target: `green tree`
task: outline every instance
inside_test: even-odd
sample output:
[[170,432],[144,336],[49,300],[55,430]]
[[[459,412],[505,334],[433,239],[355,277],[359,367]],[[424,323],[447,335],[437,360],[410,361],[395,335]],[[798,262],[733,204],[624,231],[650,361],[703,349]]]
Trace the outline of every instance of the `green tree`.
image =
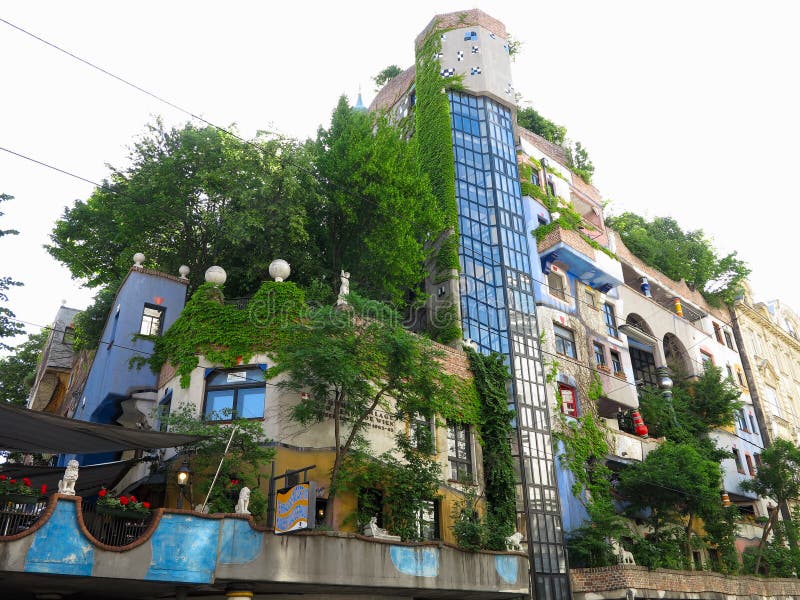
[[92,304],[75,316],[74,321],[74,337],[73,348],[76,352],[85,349],[94,349],[98,347],[104,328],[115,298],[120,282],[105,285],[95,294]]
[[[761,462],[754,478],[741,483],[742,488],[756,493],[760,496],[772,498],[780,505],[787,506],[788,501],[800,499],[800,450],[787,440],[777,439],[769,447],[764,449],[761,455]],[[795,568],[800,572],[800,553],[798,547],[797,531],[793,523],[787,522],[785,531]],[[758,573],[761,554],[770,530],[774,528],[778,513],[777,509],[771,511],[769,520],[765,528],[759,548],[754,571]]]
[[134,252],[144,252],[148,265],[173,274],[182,263],[190,266],[193,285],[202,283],[204,270],[213,264],[223,265],[228,272],[228,290],[232,296],[250,294],[268,275],[268,264],[279,256],[292,263],[297,279],[315,277],[315,251],[310,245],[306,209],[319,195],[307,147],[261,136],[249,143],[211,127],[198,128],[190,124],[168,130],[158,120],[132,148],[127,169],[112,169],[111,177],[85,201],[76,201],[55,225],[47,251],[67,266],[76,278],[86,278],[90,287],[118,283],[129,270]]
[[[0,306],[0,339],[17,335],[24,333],[24,329],[15,319],[15,315],[10,309]],[[7,276],[5,277],[0,277],[0,302],[8,302],[8,297],[6,293],[11,287],[23,285]],[[0,238],[7,235],[18,235],[18,231],[12,229],[0,230]],[[12,196],[5,194],[0,194],[0,202],[12,200]],[[0,340],[0,350],[8,350],[12,348]],[[0,212],[0,216],[3,216],[4,212]]]
[[722,474],[719,463],[709,459],[699,450],[691,444],[667,441],[654,451],[650,452],[643,461],[632,465],[620,474],[618,490],[630,503],[630,511],[639,514],[648,514],[646,520],[652,528],[655,540],[670,534],[670,529],[683,528],[683,533],[680,537],[684,544],[687,565],[691,564],[691,539],[693,526],[697,517],[704,518],[714,514],[720,503],[719,492]]
[[750,272],[749,267],[733,252],[721,257],[701,230],[684,231],[675,220],[669,217],[657,217],[649,221],[643,217],[626,211],[621,215],[607,218],[605,222],[618,232],[626,246],[639,258],[674,280],[684,279],[689,286],[701,292],[708,302],[716,306],[733,301],[740,292],[742,283]]
[[399,75],[402,71],[398,66],[393,64],[385,68],[372,78],[376,86],[375,91],[379,91],[388,81]]
[[567,131],[566,127],[558,125],[543,116],[530,106],[517,111],[517,121],[519,125],[533,132],[554,144],[561,146],[565,144]]
[[572,146],[567,146],[566,149],[568,166],[573,172],[577,174],[587,183],[591,183],[591,179],[595,168],[588,154],[588,152],[579,141]]
[[[262,490],[261,468],[273,459],[275,451],[269,445],[260,422],[244,419],[235,419],[223,424],[205,420],[196,414],[193,406],[184,404],[178,407],[170,414],[161,416],[161,425],[167,427],[171,432],[202,436],[200,440],[181,448],[181,453],[191,460],[192,469],[198,482],[191,499],[196,504],[202,503],[211,488],[213,477],[221,459],[223,460],[218,479],[209,498],[209,512],[233,513],[241,487],[246,486],[251,489],[249,510],[257,518],[264,516],[266,505],[266,497]],[[231,445],[225,453],[229,440]],[[236,431],[230,439],[235,426]]]
[[[419,414],[431,419],[441,406],[453,403],[452,378],[443,373],[437,359],[440,352],[428,341],[405,330],[401,324],[399,315],[383,304],[361,299],[352,294],[348,297],[354,311],[325,307],[313,310],[307,320],[289,327],[285,342],[274,350],[275,366],[267,371],[270,378],[282,373],[290,376],[281,385],[291,390],[308,392],[292,410],[292,418],[304,425],[330,419],[333,424],[333,444],[335,455],[331,475],[330,506],[341,482],[339,476],[344,462],[353,449],[365,447],[364,435],[370,416],[378,409],[401,415]],[[327,519],[333,523],[332,511]]]
[[50,333],[48,329],[44,329],[38,333],[28,335],[28,339],[21,344],[11,349],[11,353],[7,356],[0,358],[0,402],[6,402],[23,405],[27,399],[35,378],[42,350]]
[[424,278],[425,243],[433,233],[441,230],[430,185],[420,170],[415,141],[406,141],[397,129],[384,118],[350,108],[343,95],[334,111],[329,129],[319,129],[316,143],[317,155],[316,162],[325,197],[311,209],[315,226],[315,246],[319,248],[319,258],[332,284],[337,281],[340,270],[349,271],[354,287],[366,296],[400,305],[406,301],[408,290],[415,289]]

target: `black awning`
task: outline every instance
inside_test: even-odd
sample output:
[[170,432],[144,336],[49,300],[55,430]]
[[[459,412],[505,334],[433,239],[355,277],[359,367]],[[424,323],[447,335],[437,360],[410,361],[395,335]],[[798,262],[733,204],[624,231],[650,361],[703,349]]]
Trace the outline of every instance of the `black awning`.
[[181,446],[203,438],[197,436],[131,429],[120,426],[100,424],[66,418],[0,402],[0,449],[16,451],[88,454],[126,450],[166,448]]
[[[76,495],[86,498],[95,495],[103,487],[112,488],[127,472],[129,468],[140,461],[134,460],[121,461],[80,467],[79,477],[75,485]],[[28,477],[31,481],[31,487],[35,490],[40,489],[42,484],[47,485],[47,494],[56,492],[58,488],[58,481],[64,478],[64,467],[36,466],[28,466],[18,463],[6,463],[0,466],[0,474],[20,480],[24,477]]]

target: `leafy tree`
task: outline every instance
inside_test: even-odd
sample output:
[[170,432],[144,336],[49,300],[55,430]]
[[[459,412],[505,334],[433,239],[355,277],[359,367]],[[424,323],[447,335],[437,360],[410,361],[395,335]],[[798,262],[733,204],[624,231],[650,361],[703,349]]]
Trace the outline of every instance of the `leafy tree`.
[[74,321],[74,337],[73,348],[76,352],[85,349],[94,349],[98,347],[105,325],[121,281],[102,287],[94,297],[92,304],[75,316]]
[[[282,385],[289,389],[308,392],[292,410],[292,418],[304,425],[330,419],[333,424],[333,443],[335,456],[331,474],[330,508],[340,483],[340,472],[346,459],[355,448],[363,448],[366,443],[363,436],[369,418],[377,408],[400,416],[418,414],[432,418],[438,407],[452,402],[452,379],[443,373],[437,360],[439,353],[430,342],[407,331],[401,325],[399,315],[383,304],[361,299],[351,293],[349,299],[354,312],[326,306],[312,311],[307,321],[289,327],[285,342],[274,350],[275,366],[268,370],[268,378],[285,372],[289,377]],[[331,510],[327,519],[332,523],[333,515]]]
[[329,129],[319,129],[316,144],[317,155],[316,162],[325,196],[318,204],[310,209],[315,226],[314,243],[331,283],[337,281],[340,270],[351,272],[351,281],[363,295],[402,306],[408,289],[415,289],[424,278],[425,244],[431,233],[441,231],[441,226],[429,183],[420,170],[415,141],[406,141],[397,129],[384,118],[361,111],[352,111],[343,95],[334,111]]
[[579,141],[572,146],[567,146],[566,149],[568,166],[573,172],[577,174],[587,183],[591,183],[591,179],[595,168],[586,150]]
[[618,490],[629,502],[629,510],[640,515],[649,513],[646,520],[653,530],[654,539],[658,539],[674,528],[684,526],[682,538],[685,547],[687,564],[691,564],[691,538],[695,517],[704,518],[715,513],[720,503],[719,492],[721,480],[721,470],[718,462],[707,458],[703,453],[691,444],[667,441],[651,453],[641,462],[634,464],[620,474]]
[[[9,309],[5,307],[0,307],[0,339],[17,335],[24,333],[24,329],[21,326],[15,319],[15,314]],[[8,302],[8,297],[6,291],[12,287],[22,285],[22,283],[14,280],[9,277],[0,277],[0,302]],[[0,238],[6,235],[18,235],[18,231],[12,229],[0,230]],[[0,202],[12,200],[12,196],[5,194],[0,194]],[[9,350],[12,348],[0,340],[0,350]],[[4,212],[0,212],[0,216],[3,216]]]
[[7,402],[15,404],[24,404],[27,399],[35,377],[41,352],[49,336],[49,329],[44,329],[38,333],[28,335],[28,340],[13,348],[10,355],[0,358],[0,402]]
[[[741,483],[742,488],[756,493],[760,496],[772,498],[780,505],[785,505],[788,501],[800,499],[800,449],[796,447],[790,442],[779,438],[774,441],[771,446],[765,448],[761,455],[761,462],[754,478]],[[792,523],[787,523],[785,533],[793,558],[795,567],[800,573],[800,558],[799,554],[797,532]],[[778,513],[778,510],[772,510],[763,534],[755,564],[755,572],[758,572],[761,554],[770,530],[774,528]]]
[[268,264],[277,257],[286,258],[294,268],[297,280],[314,277],[315,251],[310,245],[307,223],[306,205],[315,203],[318,190],[306,146],[259,137],[249,144],[211,127],[198,128],[190,124],[168,130],[158,120],[131,149],[129,168],[112,170],[110,179],[94,191],[87,201],[76,201],[55,225],[47,251],[67,266],[76,278],[87,278],[89,287],[118,283],[129,270],[134,252],[143,252],[148,258],[148,264],[174,274],[182,263],[190,266],[193,285],[202,283],[204,270],[213,264],[223,264],[229,275],[228,291],[234,296],[247,294],[268,276]]
[[565,144],[567,131],[566,127],[558,125],[544,117],[531,107],[527,107],[517,111],[517,121],[519,125],[533,132],[554,144],[561,146]]
[[[180,452],[190,458],[198,486],[192,499],[195,504],[201,504],[211,487],[213,477],[220,460],[224,458],[220,474],[209,499],[209,512],[233,513],[241,487],[248,486],[251,490],[249,510],[257,518],[263,516],[266,508],[266,497],[262,491],[260,468],[273,459],[275,450],[267,445],[268,441],[259,422],[245,419],[235,419],[224,424],[205,420],[196,414],[193,406],[184,404],[178,407],[170,414],[161,416],[161,425],[167,427],[171,432],[202,436],[201,440],[183,447]],[[225,453],[234,426],[236,430],[227,453]],[[223,415],[228,420],[230,415]]]
[[385,68],[372,78],[376,86],[375,91],[379,91],[388,81],[399,75],[402,71],[398,66],[393,64]]
[[657,217],[650,221],[634,213],[626,212],[621,215],[607,218],[605,222],[617,231],[625,244],[636,256],[674,280],[684,279],[688,285],[700,291],[709,303],[716,306],[733,301],[740,292],[742,283],[750,272],[749,267],[733,252],[721,257],[701,230],[683,231],[677,222],[669,217]]

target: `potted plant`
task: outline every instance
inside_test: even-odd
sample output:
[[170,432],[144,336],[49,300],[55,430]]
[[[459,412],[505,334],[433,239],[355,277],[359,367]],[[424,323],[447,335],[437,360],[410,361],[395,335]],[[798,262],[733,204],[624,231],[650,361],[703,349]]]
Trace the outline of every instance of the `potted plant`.
[[44,484],[38,489],[32,487],[30,478],[25,477],[20,480],[14,479],[4,475],[0,475],[0,502],[11,502],[19,504],[34,504],[39,501],[40,497],[46,494],[46,485]]
[[140,520],[147,518],[150,513],[150,503],[140,501],[133,495],[115,497],[109,494],[107,489],[104,487],[98,492],[97,513],[129,519]]

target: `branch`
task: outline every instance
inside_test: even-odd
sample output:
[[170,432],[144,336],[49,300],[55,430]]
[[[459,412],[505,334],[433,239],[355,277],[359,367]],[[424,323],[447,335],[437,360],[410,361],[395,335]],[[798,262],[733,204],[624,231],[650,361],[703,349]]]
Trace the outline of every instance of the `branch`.
[[389,389],[389,386],[387,385],[377,391],[369,408],[354,422],[347,440],[343,448],[344,453],[348,451],[358,431],[366,419],[375,409],[379,403],[383,394]]

